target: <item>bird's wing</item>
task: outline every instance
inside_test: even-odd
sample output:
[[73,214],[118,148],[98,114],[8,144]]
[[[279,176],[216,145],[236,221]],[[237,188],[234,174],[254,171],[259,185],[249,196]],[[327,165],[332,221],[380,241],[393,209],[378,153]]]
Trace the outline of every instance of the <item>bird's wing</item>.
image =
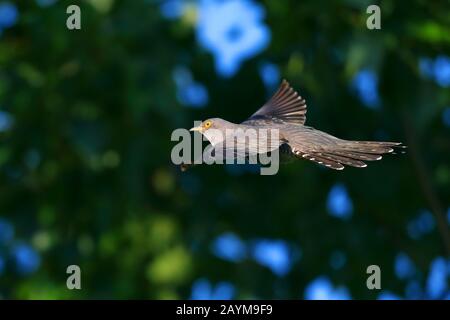
[[299,124],[303,125],[306,120],[306,115],[307,109],[306,102],[289,84],[285,79],[282,83],[277,91],[268,102],[267,102],[248,119],[244,122],[249,124],[252,122],[262,120],[280,120],[287,123]]
[[251,127],[245,129],[238,129],[225,135],[225,139],[213,145],[214,151],[214,159],[225,161],[227,160],[234,161],[232,160],[243,161],[256,157],[260,154],[265,154],[273,151],[279,148],[281,141],[279,137],[279,133],[276,129],[264,131],[258,131]]

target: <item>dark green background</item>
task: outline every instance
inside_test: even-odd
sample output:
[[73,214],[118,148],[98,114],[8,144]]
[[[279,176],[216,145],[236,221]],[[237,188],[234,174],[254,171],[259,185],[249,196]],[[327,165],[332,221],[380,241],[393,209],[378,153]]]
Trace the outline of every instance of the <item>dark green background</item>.
[[[82,30],[69,31],[66,26],[68,0],[43,8],[30,1],[17,2],[20,18],[16,26],[4,31],[0,39],[0,107],[15,116],[13,128],[0,134],[0,216],[15,225],[15,240],[29,243],[40,253],[41,265],[35,273],[24,276],[15,272],[12,260],[0,278],[0,297],[44,299],[65,298],[190,298],[192,282],[203,277],[214,283],[226,280],[236,285],[236,298],[302,298],[307,283],[324,274],[336,285],[345,285],[354,299],[376,298],[380,292],[366,289],[366,266],[377,263],[382,269],[382,288],[403,297],[406,283],[394,274],[394,260],[399,251],[407,254],[418,268],[413,278],[425,287],[431,261],[437,257],[448,257],[450,247],[446,214],[450,197],[450,128],[445,126],[441,114],[450,102],[450,91],[419,74],[419,58],[450,54],[450,9],[447,1],[382,1],[382,30],[366,29],[365,1],[295,1],[265,0],[266,22],[272,33],[270,47],[244,62],[236,76],[225,78],[217,74],[212,55],[197,44],[193,21],[186,18],[171,20],[160,16],[159,3],[147,1],[114,1],[107,11],[81,0]],[[362,170],[353,168],[338,172],[324,169],[304,160],[283,166],[277,175],[233,174],[223,166],[199,166],[184,174],[170,162],[171,132],[178,127],[191,128],[193,121],[218,116],[234,122],[242,121],[266,101],[268,93],[257,71],[260,61],[271,60],[308,101],[308,124],[343,138],[358,140],[384,139],[405,142],[409,147],[406,155],[388,156]],[[212,240],[223,232],[233,232],[246,241],[259,238],[282,239],[301,249],[301,256],[286,276],[280,278],[250,258],[236,264],[219,259],[210,250]],[[203,109],[185,108],[178,103],[172,73],[177,65],[185,65],[209,91],[209,104]],[[377,71],[382,107],[376,110],[365,108],[348,87],[356,71],[369,67]],[[329,189],[336,183],[344,183],[352,200],[354,211],[350,220],[340,220],[328,214],[326,204]],[[407,234],[407,224],[422,210],[431,210],[437,223],[432,232],[415,241]],[[66,266],[77,263],[82,268],[82,291],[66,290]],[[347,263],[337,271],[328,262],[335,249],[346,253]],[[26,162],[31,151],[40,155],[36,166]]]

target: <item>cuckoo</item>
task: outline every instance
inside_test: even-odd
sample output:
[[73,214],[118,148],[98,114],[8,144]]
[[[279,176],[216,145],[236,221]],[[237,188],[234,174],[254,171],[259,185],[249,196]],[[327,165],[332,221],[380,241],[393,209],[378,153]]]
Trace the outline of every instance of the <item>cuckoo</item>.
[[[273,141],[269,142],[268,139],[257,140],[259,144],[264,143],[270,143],[269,147],[265,148],[265,152],[280,151],[284,158],[305,159],[334,170],[342,170],[347,166],[362,168],[367,166],[365,162],[378,160],[382,159],[382,155],[392,153],[398,148],[406,148],[399,142],[363,141],[344,140],[309,126],[305,125],[307,109],[306,101],[291,87],[287,81],[283,80],[280,86],[271,99],[267,102],[249,118],[240,124],[236,124],[219,118],[213,118],[203,121],[200,125],[189,130],[199,132],[205,136],[213,146],[223,148],[223,143],[227,136],[224,131],[256,129],[278,130],[279,136],[275,146]],[[191,164],[185,164],[180,167],[185,171]],[[234,148],[241,148],[234,144]]]

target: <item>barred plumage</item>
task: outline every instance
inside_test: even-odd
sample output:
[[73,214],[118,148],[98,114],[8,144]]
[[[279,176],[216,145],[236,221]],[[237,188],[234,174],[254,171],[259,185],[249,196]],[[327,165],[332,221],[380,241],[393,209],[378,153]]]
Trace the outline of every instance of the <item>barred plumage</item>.
[[[406,148],[400,142],[358,141],[344,140],[305,125],[307,109],[306,102],[289,84],[285,79],[282,84],[273,97],[248,119],[240,124],[235,124],[219,118],[209,119],[203,123],[210,123],[205,129],[204,125],[192,129],[201,131],[210,141],[213,146],[221,146],[223,153],[225,141],[221,141],[207,130],[211,127],[224,133],[228,129],[275,129],[279,131],[279,141],[274,145],[271,139],[259,140],[253,146],[253,150],[259,149],[261,144],[271,142],[268,151],[279,150],[282,155],[287,155],[292,158],[309,160],[329,168],[337,170],[343,170],[345,166],[363,168],[368,165],[364,162],[382,160],[382,155],[392,153],[397,149]],[[234,155],[249,156],[245,143],[234,147]]]
[[340,139],[318,130],[308,127],[291,125],[287,124],[285,130],[283,131],[286,142],[292,148],[294,157],[306,159],[336,170],[343,170],[345,165],[359,168],[363,168],[367,166],[366,161],[376,161],[382,159],[383,154],[392,153],[395,148],[404,148],[401,143],[393,142],[354,141],[349,141]]
[[[405,148],[401,143],[395,142],[363,141],[352,141],[340,139],[324,132],[304,125],[306,118],[306,101],[291,88],[286,80],[283,81],[279,89],[272,98],[268,102],[243,124],[261,127],[274,127],[278,128],[283,139],[283,143],[290,147],[292,156],[301,159],[306,159],[335,170],[342,170],[346,166],[350,166],[359,168],[363,168],[367,166],[366,161],[374,161],[382,159],[383,154],[392,153],[395,148]],[[295,104],[295,97],[298,97],[299,102]],[[288,101],[289,108],[285,107]]]

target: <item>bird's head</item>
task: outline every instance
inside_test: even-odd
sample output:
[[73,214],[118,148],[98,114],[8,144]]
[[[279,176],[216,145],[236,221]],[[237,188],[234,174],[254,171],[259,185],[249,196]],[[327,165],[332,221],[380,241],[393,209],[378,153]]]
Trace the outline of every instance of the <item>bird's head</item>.
[[212,118],[204,121],[198,126],[190,129],[190,131],[197,131],[204,135],[209,142],[214,145],[219,143],[223,141],[225,137],[227,129],[233,129],[236,125],[232,123],[222,119],[218,118]]
[[206,120],[202,122],[199,126],[191,128],[190,131],[197,131],[201,133],[204,133],[210,129],[214,129],[218,130],[225,129],[227,121],[224,120],[219,118],[212,118]]

